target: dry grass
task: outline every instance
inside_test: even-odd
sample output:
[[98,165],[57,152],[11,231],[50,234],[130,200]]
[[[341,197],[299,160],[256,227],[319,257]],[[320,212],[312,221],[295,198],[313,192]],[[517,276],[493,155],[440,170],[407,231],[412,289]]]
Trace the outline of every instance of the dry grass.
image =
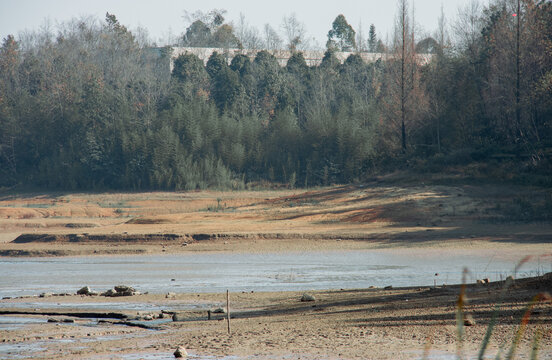
[[[549,243],[552,226],[548,223],[536,224],[525,218],[510,223],[499,219],[513,218],[507,205],[512,203],[512,193],[529,198],[545,198],[546,189],[480,185],[460,186],[396,184],[392,186],[375,182],[364,185],[337,186],[310,190],[285,190],[224,192],[214,191],[127,193],[27,195],[23,194],[0,197],[0,242],[12,240],[22,233],[75,234],[84,233],[94,235],[125,234],[152,234],[165,233],[185,235],[200,234],[222,234],[252,239],[284,238],[295,239],[349,239],[366,243],[417,246],[452,243],[463,244],[478,242],[507,242],[527,245]],[[79,229],[70,224],[97,224],[97,226]]]

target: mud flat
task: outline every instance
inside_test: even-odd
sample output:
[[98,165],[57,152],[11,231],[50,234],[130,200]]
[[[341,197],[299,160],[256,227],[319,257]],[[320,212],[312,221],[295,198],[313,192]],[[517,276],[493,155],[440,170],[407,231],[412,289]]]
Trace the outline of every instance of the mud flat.
[[[309,293],[315,301],[302,302],[303,292],[239,292],[230,294],[231,334],[227,332],[226,315],[213,313],[208,321],[208,309],[225,306],[225,294],[153,294],[118,298],[112,309],[90,311],[95,305],[113,301],[102,297],[76,295],[35,299],[35,308],[24,310],[16,305],[29,299],[3,299],[0,321],[0,358],[29,357],[46,359],[95,358],[169,358],[178,345],[184,345],[195,359],[219,359],[223,358],[270,359],[279,358],[300,359],[404,359],[421,358],[426,350],[431,358],[454,359],[459,343],[456,338],[456,303],[460,290],[459,286],[425,287],[315,291]],[[518,279],[506,294],[487,353],[494,357],[500,347],[510,347],[528,302],[535,294],[552,291],[552,273],[536,278]],[[493,281],[489,284],[469,285],[466,289],[468,300],[464,310],[474,318],[476,324],[465,328],[465,339],[462,345],[463,354],[473,356],[477,354],[503,283]],[[539,301],[529,313],[531,317],[516,352],[528,358],[535,333],[539,331],[541,335],[539,346],[541,358],[549,358],[552,354],[552,303]],[[157,308],[144,311],[121,310],[127,303],[155,304]],[[58,308],[63,302],[70,306]],[[175,313],[178,321],[171,321]]]
[[[388,182],[378,179],[366,184],[302,190],[220,192],[211,191],[89,194],[0,194],[0,261],[9,262],[15,257],[64,257],[104,255],[120,257],[210,254],[226,257],[242,254],[262,255],[321,252],[384,252],[427,253],[434,257],[457,256],[486,257],[491,265],[500,257],[515,264],[526,255],[539,260],[536,272],[549,271],[552,239],[552,225],[542,216],[548,209],[549,189],[490,184],[464,185],[439,185],[447,182]],[[422,358],[425,350],[435,359],[454,359],[458,346],[455,317],[459,287],[436,282],[437,287],[429,286],[349,290],[345,287],[309,291],[315,302],[300,302],[305,290],[263,292],[237,288],[231,295],[232,331],[229,335],[222,316],[218,315],[207,321],[207,310],[224,306],[225,293],[202,286],[196,291],[149,294],[116,299],[75,295],[8,299],[1,300],[0,330],[0,359],[24,357],[54,359],[94,358],[151,359],[169,358],[178,345],[184,345],[196,359],[282,359],[401,359]],[[548,275],[538,279],[519,279],[508,292],[489,346],[489,353],[494,357],[500,348],[508,350],[529,300],[537,294],[552,291]],[[475,324],[466,328],[462,353],[476,356],[500,294],[501,283],[469,286],[465,310],[475,318]],[[540,302],[532,309],[529,324],[520,341],[518,352],[528,359],[534,335],[540,333],[541,358],[552,357],[552,318],[550,302]],[[178,313],[182,321],[168,321],[172,313]],[[121,318],[103,318],[100,314],[120,314]],[[153,320],[145,320],[144,311],[149,312]],[[92,317],[76,316],[78,312]]]

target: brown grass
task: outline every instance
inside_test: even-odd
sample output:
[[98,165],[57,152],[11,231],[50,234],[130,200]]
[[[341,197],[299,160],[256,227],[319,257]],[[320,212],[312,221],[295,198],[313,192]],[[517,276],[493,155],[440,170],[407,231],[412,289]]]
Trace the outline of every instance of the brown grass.
[[[93,235],[126,234],[222,234],[243,239],[276,238],[332,240],[340,238],[363,242],[360,246],[379,244],[418,246],[440,244],[455,244],[463,246],[468,242],[506,242],[529,246],[551,242],[552,226],[546,223],[536,225],[529,220],[506,222],[498,220],[513,215],[504,213],[511,202],[511,193],[529,198],[537,198],[548,190],[499,185],[460,186],[396,184],[392,186],[375,182],[364,185],[337,186],[312,190],[284,190],[224,192],[214,191],[130,193],[27,195],[23,194],[0,197],[0,243],[12,240],[23,233],[66,234],[79,234],[67,224],[94,224],[98,226],[82,228],[82,233]],[[0,244],[0,250],[11,245]]]

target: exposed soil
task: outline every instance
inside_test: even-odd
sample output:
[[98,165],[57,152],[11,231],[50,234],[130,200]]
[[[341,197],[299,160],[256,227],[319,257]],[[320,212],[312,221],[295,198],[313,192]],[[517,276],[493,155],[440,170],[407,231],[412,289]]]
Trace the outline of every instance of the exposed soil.
[[[173,307],[181,303],[217,306],[224,306],[226,294],[176,294],[169,297],[162,295],[142,295],[117,299],[117,301],[151,303],[163,306],[163,312],[150,313],[125,311],[53,310],[48,308],[50,303],[90,303],[111,301],[97,296],[67,296],[36,299],[36,308],[31,310],[5,309],[2,315],[27,316],[43,319],[42,323],[26,325],[24,328],[0,332],[0,344],[31,344],[38,341],[43,349],[38,353],[31,353],[24,346],[20,355],[31,354],[33,358],[60,359],[87,357],[117,358],[123,354],[168,354],[167,359],[179,344],[195,355],[216,356],[234,355],[239,358],[272,359],[276,358],[303,359],[402,359],[421,358],[425,350],[434,355],[450,354],[451,359],[461,345],[462,354],[473,356],[477,354],[504,284],[492,283],[483,285],[470,285],[466,287],[467,300],[463,310],[475,319],[475,325],[465,328],[464,342],[457,341],[456,312],[460,287],[341,290],[310,292],[316,299],[312,302],[301,302],[302,293],[294,292],[268,293],[231,293],[231,334],[227,332],[226,314],[212,314],[210,321],[206,310],[177,312],[179,321],[170,321]],[[528,324],[519,343],[518,353],[526,357],[530,354],[532,341],[538,330],[541,335],[539,346],[542,359],[552,355],[552,303],[545,301],[539,302],[527,312],[527,304],[537,293],[552,292],[552,273],[539,278],[517,280],[505,295],[498,319],[489,344],[488,355],[495,355],[500,347],[509,350],[524,313],[529,314]],[[169,320],[138,321],[133,318],[143,319],[149,315],[155,317],[163,316]],[[30,299],[12,299],[11,302],[26,301]]]
[[[442,185],[442,181],[406,181],[384,178],[362,185],[339,186],[305,191],[295,190],[219,192],[214,191],[88,194],[63,193],[49,194],[0,194],[0,256],[57,256],[107,254],[177,253],[198,251],[261,252],[417,247],[478,253],[499,248],[520,258],[526,255],[542,255],[552,252],[552,226],[549,221],[551,190],[508,185]],[[177,345],[184,345],[197,355],[235,355],[240,358],[269,359],[402,359],[421,358],[427,345],[435,356],[455,353],[460,343],[465,354],[476,355],[499,297],[501,284],[469,286],[466,311],[475,317],[476,324],[466,328],[465,342],[457,342],[455,316],[459,287],[391,289],[368,289],[313,292],[316,302],[300,302],[301,292],[231,294],[232,332],[228,336],[223,316],[217,315],[209,322],[205,311],[179,314],[187,321],[149,324],[146,328],[133,325],[128,313],[126,320],[110,319],[101,322],[76,316],[73,309],[54,315],[47,303],[104,302],[113,301],[102,297],[73,296],[34,298],[37,314],[17,315],[43,319],[44,323],[32,324],[0,332],[0,345],[13,345],[17,354],[26,354],[34,358],[116,358],[122,354],[137,354],[138,358],[154,354],[165,354],[170,358]],[[489,348],[491,355],[511,344],[527,302],[538,293],[552,290],[549,276],[545,279],[517,281],[512,291],[508,291]],[[552,315],[550,302],[535,305],[518,351],[528,358],[534,333],[541,331],[540,348],[545,357],[552,357]],[[224,306],[225,294],[149,294],[116,300],[161,305],[168,313],[178,303]],[[47,323],[46,319],[53,316],[62,320],[70,317],[75,323]],[[5,299],[3,303],[26,302],[30,299]],[[80,307],[78,311],[94,313]]]
[[425,184],[421,181],[415,184],[404,182],[395,183],[386,178],[362,185],[353,185],[307,190],[288,190],[220,192],[215,191],[87,194],[26,194],[0,195],[0,254],[8,256],[94,254],[117,253],[153,253],[212,250],[237,251],[269,251],[307,249],[311,246],[326,248],[361,248],[407,246],[435,246],[452,247],[509,245],[519,246],[521,251],[539,252],[544,244],[552,243],[552,223],[540,219],[552,206],[550,189],[531,188],[508,185],[469,185],[447,186],[434,182]]

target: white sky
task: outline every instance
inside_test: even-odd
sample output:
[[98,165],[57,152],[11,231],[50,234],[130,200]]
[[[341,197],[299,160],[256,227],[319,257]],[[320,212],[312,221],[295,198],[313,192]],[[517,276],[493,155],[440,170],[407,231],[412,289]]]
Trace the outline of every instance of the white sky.
[[[343,0],[309,0],[305,1],[291,0],[264,1],[260,0],[157,0],[153,1],[141,0],[0,0],[0,40],[11,34],[15,35],[24,30],[37,30],[48,18],[52,25],[84,15],[94,15],[103,20],[106,12],[115,14],[121,23],[131,29],[141,26],[147,29],[151,39],[158,42],[161,38],[166,39],[171,29],[173,35],[179,35],[185,30],[186,24],[183,18],[184,10],[191,12],[198,10],[208,11],[214,8],[227,9],[226,19],[236,23],[241,13],[245,14],[246,21],[261,30],[266,22],[281,32],[282,17],[293,13],[305,25],[309,38],[315,38],[320,46],[324,46],[331,24],[337,15],[343,14],[357,32],[360,21],[366,37],[371,23],[375,24],[378,36],[385,41],[387,34],[391,34],[397,6],[397,0],[365,0],[361,1]],[[415,0],[415,16],[417,24],[428,34],[433,33],[436,28],[442,5],[449,25],[454,21],[458,13],[458,8],[467,5],[471,0]],[[473,0],[485,4],[489,0]]]

